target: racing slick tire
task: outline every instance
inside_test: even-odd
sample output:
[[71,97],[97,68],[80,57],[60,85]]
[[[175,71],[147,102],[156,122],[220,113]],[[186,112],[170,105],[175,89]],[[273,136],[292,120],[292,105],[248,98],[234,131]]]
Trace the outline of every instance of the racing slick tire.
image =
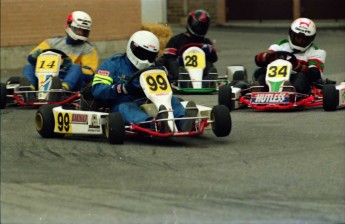
[[247,82],[247,75],[245,71],[235,71],[233,75],[233,81],[243,81]]
[[232,90],[230,85],[224,85],[219,88],[218,95],[218,104],[220,105],[224,105],[231,111],[234,105],[234,103],[232,99]]
[[[62,97],[63,93],[59,92],[50,92],[48,98],[48,102],[58,102],[62,100],[63,100]],[[60,78],[57,76],[53,77],[52,78],[51,90],[61,90],[62,88],[62,84]]]
[[20,84],[21,78],[22,77],[16,76],[14,77],[10,77],[6,82],[6,84]]
[[333,84],[325,84],[323,87],[323,107],[325,111],[334,111],[336,110],[339,103],[339,92]]
[[42,105],[38,110],[35,115],[35,124],[37,132],[44,138],[53,138],[62,137],[65,135],[63,134],[54,132],[55,122],[53,112],[53,108],[58,106],[59,105],[50,104],[48,105]]
[[125,127],[123,119],[120,113],[109,113],[108,117],[106,118],[105,127],[105,134],[110,144],[122,144],[124,143],[125,135]]
[[6,87],[7,86],[3,83],[0,83],[0,109],[4,109],[6,106],[7,101],[7,97],[6,92],[7,92]]
[[226,106],[224,105],[217,105],[213,107],[211,113],[211,120],[213,120],[213,123],[211,124],[213,132],[217,137],[224,137],[229,135],[231,131],[232,127],[232,122],[230,112]]

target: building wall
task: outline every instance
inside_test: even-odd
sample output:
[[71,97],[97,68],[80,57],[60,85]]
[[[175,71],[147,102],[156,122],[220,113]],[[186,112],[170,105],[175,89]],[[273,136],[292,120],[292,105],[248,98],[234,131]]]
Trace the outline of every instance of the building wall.
[[107,41],[128,39],[132,33],[141,28],[141,0],[57,0],[1,0],[1,40],[0,47],[35,45],[47,38],[57,35],[64,35],[65,22],[67,17],[70,12],[78,10],[87,12],[92,17],[93,23],[92,30],[89,37],[90,41]]
[[197,0],[199,1],[193,0],[169,0],[167,3],[167,13],[168,23],[185,23],[185,20],[188,15],[190,11],[197,9],[202,9],[207,10],[211,17],[211,24],[213,25],[223,23],[225,19],[225,0]]
[[344,11],[345,7],[345,0],[327,0],[329,1],[321,0],[226,0],[226,13],[227,21],[246,20],[291,20],[300,17],[305,17],[313,19],[324,19],[335,20],[344,19],[345,15]]

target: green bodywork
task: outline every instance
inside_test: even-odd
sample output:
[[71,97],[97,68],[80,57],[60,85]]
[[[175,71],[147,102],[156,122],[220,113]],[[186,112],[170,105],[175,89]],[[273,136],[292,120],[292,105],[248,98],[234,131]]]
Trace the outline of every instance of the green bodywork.
[[270,92],[279,92],[279,89],[283,82],[283,81],[274,82],[270,81],[268,82],[270,82],[270,86],[271,88]]

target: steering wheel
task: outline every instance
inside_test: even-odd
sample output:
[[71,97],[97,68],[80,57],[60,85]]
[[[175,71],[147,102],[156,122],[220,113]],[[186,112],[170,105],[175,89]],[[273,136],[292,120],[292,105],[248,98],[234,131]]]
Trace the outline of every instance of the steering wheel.
[[57,53],[61,55],[62,59],[67,58],[68,58],[68,55],[62,51],[57,49],[52,49],[54,48],[50,49],[46,49],[41,52],[43,53],[49,51],[51,51]]
[[272,58],[276,58],[276,59],[280,58],[291,62],[293,65],[293,62],[297,62],[297,58],[296,57],[293,53],[285,51],[274,51],[276,52],[271,52],[270,55]]
[[201,48],[204,44],[205,43],[191,43],[187,44],[183,46],[178,50],[177,55],[177,56],[181,56],[185,50],[189,48],[190,47],[197,47]]

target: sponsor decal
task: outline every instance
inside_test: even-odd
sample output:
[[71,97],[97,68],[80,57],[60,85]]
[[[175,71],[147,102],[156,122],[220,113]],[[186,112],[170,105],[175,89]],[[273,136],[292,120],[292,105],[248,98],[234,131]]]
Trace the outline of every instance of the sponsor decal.
[[91,129],[99,129],[100,127],[98,119],[96,114],[92,114],[91,117],[91,125],[89,125],[89,132],[90,130]]
[[88,115],[82,114],[72,114],[72,123],[83,124],[87,124],[88,122]]
[[109,76],[110,72],[106,70],[98,70],[97,73],[98,75]]
[[296,27],[296,31],[297,30],[304,33],[312,33],[308,30],[305,30],[304,27]]
[[300,20],[299,26],[300,25],[304,25],[308,27],[310,26],[311,22],[308,23],[304,21]]
[[251,99],[251,103],[255,104],[278,103],[285,103],[289,102],[289,94],[287,93],[253,93]]
[[88,132],[93,132],[100,133],[101,131],[101,129],[90,129],[89,127]]

